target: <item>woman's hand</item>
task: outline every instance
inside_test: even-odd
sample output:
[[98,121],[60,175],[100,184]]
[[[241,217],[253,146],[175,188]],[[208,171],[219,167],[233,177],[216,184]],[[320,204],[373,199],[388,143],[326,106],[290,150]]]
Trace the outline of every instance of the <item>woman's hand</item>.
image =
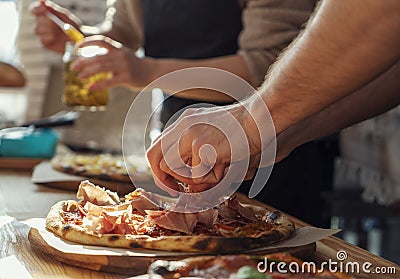
[[72,25],[79,30],[80,21],[77,17],[67,10],[61,7],[50,1],[39,1],[33,3],[31,7],[31,12],[36,18],[34,30],[35,33],[39,38],[44,47],[50,50],[57,51],[55,52],[63,53],[65,49],[66,42],[70,40],[60,27],[55,24],[46,14],[49,12],[53,14],[63,21]]
[[78,72],[79,78],[87,78],[93,75],[103,72],[107,72],[112,74],[108,80],[101,80],[92,84],[90,89],[97,90],[121,85],[138,88],[142,88],[152,81],[150,77],[152,72],[153,60],[143,58],[143,59],[137,57],[134,51],[124,46],[120,43],[107,37],[100,35],[97,35],[88,37],[78,44],[78,47],[82,47],[94,45],[105,48],[109,51],[107,54],[90,58],[80,58],[72,64],[72,69]]

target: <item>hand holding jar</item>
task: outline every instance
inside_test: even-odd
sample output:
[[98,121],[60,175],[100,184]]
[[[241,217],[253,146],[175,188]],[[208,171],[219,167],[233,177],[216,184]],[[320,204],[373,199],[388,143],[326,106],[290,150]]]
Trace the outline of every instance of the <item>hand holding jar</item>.
[[78,77],[78,72],[72,69],[72,63],[80,58],[87,59],[91,59],[95,57],[107,54],[108,50],[105,48],[97,46],[93,46],[79,47],[70,42],[67,42],[65,52],[63,57],[64,67],[65,67],[64,72],[65,90],[62,99],[64,104],[79,110],[100,111],[105,109],[108,102],[108,89],[91,89],[92,85],[96,82],[109,79],[111,77],[111,73],[103,72],[98,73],[86,78],[82,78]]

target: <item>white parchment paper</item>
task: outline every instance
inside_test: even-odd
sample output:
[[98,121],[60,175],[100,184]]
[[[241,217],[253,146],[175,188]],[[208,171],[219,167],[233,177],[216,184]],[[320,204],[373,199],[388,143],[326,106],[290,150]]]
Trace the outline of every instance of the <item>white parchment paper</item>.
[[[74,243],[60,238],[49,231],[45,227],[45,219],[41,218],[32,218],[23,222],[32,228],[37,229],[42,237],[48,245],[64,253],[68,253],[88,255],[126,256],[157,257],[163,257],[190,256],[199,255],[199,253],[179,252],[172,252],[155,250],[141,249],[128,249],[83,245],[78,243]],[[296,230],[295,234],[290,239],[274,244],[252,250],[251,252],[267,250],[274,248],[291,248],[306,245],[317,241],[339,232],[341,230],[314,228],[316,227],[303,227]],[[249,252],[251,251],[243,251],[243,253]]]

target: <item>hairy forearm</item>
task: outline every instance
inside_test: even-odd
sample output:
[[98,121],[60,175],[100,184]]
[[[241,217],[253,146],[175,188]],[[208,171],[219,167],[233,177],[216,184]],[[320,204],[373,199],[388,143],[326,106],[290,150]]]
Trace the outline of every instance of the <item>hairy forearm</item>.
[[304,143],[332,134],[354,124],[375,116],[388,110],[400,104],[400,62],[398,62],[384,73],[366,86],[355,92],[341,99],[320,112],[306,119],[284,131],[278,136],[278,153],[282,155],[277,158],[287,155],[290,151]]
[[[208,67],[215,68],[227,71],[236,75],[247,81],[250,81],[250,75],[247,66],[240,55],[230,55],[221,57],[207,59],[195,60],[173,59],[160,59],[144,58],[150,62],[149,71],[149,81],[154,80],[164,75],[172,72],[178,70],[195,67]],[[229,102],[233,100],[233,99],[226,95],[212,90],[191,90],[183,91],[175,95],[183,98],[198,99],[196,100],[210,101]],[[168,84],[166,84],[164,90],[168,91]],[[175,88],[176,84],[171,84],[171,88]]]
[[318,112],[364,85],[389,68],[399,59],[400,53],[399,43],[400,39],[398,35],[400,23],[398,12],[400,8],[400,1],[390,0],[384,2],[372,0],[358,0],[348,1],[324,0],[321,5],[319,10],[309,23],[303,34],[293,43],[272,68],[260,92],[271,113],[278,134],[292,125]]

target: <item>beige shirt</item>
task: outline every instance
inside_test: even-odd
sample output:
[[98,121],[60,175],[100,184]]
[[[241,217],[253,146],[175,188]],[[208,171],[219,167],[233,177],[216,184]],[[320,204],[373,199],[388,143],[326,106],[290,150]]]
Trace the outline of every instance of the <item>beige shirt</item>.
[[[239,49],[238,54],[243,57],[251,75],[251,84],[256,87],[260,85],[263,81],[268,68],[275,60],[277,56],[297,35],[315,7],[317,0],[245,0],[242,16],[243,28],[238,39]],[[111,29],[108,35],[129,47],[136,50],[142,45],[143,39],[143,29],[141,9],[141,0],[117,0],[115,6],[115,12],[111,12],[107,15],[111,21]]]

